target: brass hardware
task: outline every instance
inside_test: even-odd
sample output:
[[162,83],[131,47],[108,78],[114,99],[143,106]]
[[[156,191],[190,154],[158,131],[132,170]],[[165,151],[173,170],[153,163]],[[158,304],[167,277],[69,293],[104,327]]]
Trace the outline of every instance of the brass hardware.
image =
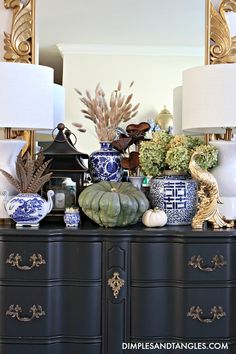
[[212,224],[213,228],[232,227],[234,226],[234,223],[227,223],[220,214],[218,210],[218,203],[220,203],[218,184],[215,178],[211,173],[206,170],[202,169],[197,163],[195,159],[200,154],[197,152],[193,153],[189,164],[189,168],[192,176],[192,178],[196,180],[199,186],[198,195],[198,210],[196,214],[192,220],[192,228],[200,229],[203,228],[205,220],[208,221]]
[[115,299],[117,299],[118,296],[121,289],[124,285],[124,283],[125,283],[123,279],[121,279],[118,272],[114,272],[113,275],[113,277],[108,280],[108,285],[112,288]]
[[197,306],[192,306],[187,314],[187,317],[191,317],[193,320],[197,320],[203,323],[209,324],[215,322],[213,321],[218,320],[225,316],[226,316],[226,314],[221,306],[216,306],[212,307],[210,312],[211,316],[211,318],[206,318],[202,317],[203,313],[203,311],[201,307]]
[[22,266],[18,263],[22,261],[22,257],[17,253],[16,256],[13,252],[12,254],[10,254],[6,261],[6,264],[10,264],[11,266],[23,271],[28,271],[34,268],[34,267],[38,267],[41,265],[47,264],[46,263],[41,254],[34,254],[30,256],[29,261],[33,263],[29,266],[26,265]]
[[29,322],[33,320],[34,318],[37,319],[45,315],[45,313],[42,309],[42,306],[38,305],[34,305],[30,308],[29,312],[32,313],[31,317],[20,317],[20,313],[22,312],[22,308],[18,305],[15,306],[14,304],[12,305],[10,305],[9,308],[6,312],[6,316],[11,316],[12,318],[16,318],[18,321],[23,322]]
[[224,260],[224,257],[221,255],[215,255],[212,259],[210,263],[214,265],[212,267],[206,266],[204,268],[203,263],[203,259],[199,254],[198,256],[194,255],[193,257],[192,255],[190,262],[189,260],[188,265],[196,269],[198,268],[200,270],[204,272],[211,272],[219,268],[220,268],[227,264],[226,263]]

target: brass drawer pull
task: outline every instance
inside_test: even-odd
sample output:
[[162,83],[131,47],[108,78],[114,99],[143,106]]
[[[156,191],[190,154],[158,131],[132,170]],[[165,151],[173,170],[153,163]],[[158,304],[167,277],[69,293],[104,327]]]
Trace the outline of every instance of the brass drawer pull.
[[29,312],[32,313],[31,317],[20,317],[20,313],[22,312],[22,308],[18,305],[15,306],[14,304],[12,305],[10,305],[8,310],[6,311],[6,315],[15,318],[19,321],[24,322],[29,322],[33,320],[35,318],[37,319],[45,315],[45,313],[42,309],[42,306],[38,305],[34,305],[30,308]]
[[187,315],[187,317],[191,317],[194,320],[198,320],[202,323],[206,323],[207,324],[212,323],[216,320],[218,320],[225,316],[226,316],[226,314],[221,306],[213,306],[215,307],[211,308],[210,315],[211,313],[211,318],[206,318],[202,317],[203,313],[203,311],[201,307],[197,306],[192,306],[194,307],[191,307]]
[[18,263],[22,261],[22,257],[17,253],[16,256],[13,252],[12,254],[10,254],[6,261],[6,264],[10,264],[11,266],[23,271],[28,271],[34,268],[34,267],[38,267],[41,265],[47,264],[46,263],[41,254],[34,254],[30,256],[29,260],[32,264],[29,266],[25,265],[23,266]]
[[108,280],[108,284],[111,288],[113,291],[113,296],[114,296],[116,300],[118,296],[121,289],[124,285],[124,280],[120,278],[119,274],[118,272],[114,272],[113,275],[113,277]]
[[216,255],[212,258],[211,263],[214,266],[210,267],[206,266],[204,268],[203,263],[204,263],[203,259],[199,254],[198,256],[194,255],[193,257],[192,255],[190,262],[189,260],[188,265],[196,269],[198,268],[200,270],[204,272],[211,272],[219,268],[220,268],[227,264],[226,263],[223,256],[221,255]]

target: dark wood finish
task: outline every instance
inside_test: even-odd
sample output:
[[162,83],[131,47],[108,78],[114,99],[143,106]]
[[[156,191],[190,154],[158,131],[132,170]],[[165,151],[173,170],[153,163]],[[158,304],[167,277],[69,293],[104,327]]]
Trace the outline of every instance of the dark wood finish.
[[[160,229],[151,229],[138,225],[122,229],[104,229],[86,222],[81,229],[67,229],[51,225],[43,225],[37,230],[25,229],[17,230],[13,227],[1,227],[0,232],[0,354],[127,354],[133,352],[127,349],[122,350],[122,343],[154,343],[178,341],[185,343],[199,342],[203,343],[220,342],[228,343],[228,350],[216,350],[222,354],[236,354],[236,348],[236,243],[236,230],[217,230],[194,231],[189,227],[168,227]],[[22,321],[5,314],[12,304],[22,307],[19,319],[31,317],[30,308],[34,305],[40,305],[45,314],[30,321]],[[108,284],[108,280],[113,278],[117,272],[124,282],[116,294]],[[192,306],[200,306],[203,311],[200,317],[201,321],[187,316]],[[45,262],[28,270],[20,269],[25,266],[32,267],[32,254],[40,254]],[[221,306],[226,315],[211,322],[213,316],[210,310],[215,306]],[[19,268],[6,262],[11,254],[18,254],[22,257]],[[202,256],[202,261],[199,267],[195,267],[190,263],[192,256]],[[174,354],[182,353],[182,351],[151,350],[152,353],[163,354],[170,352]],[[212,353],[216,351],[204,350],[204,353]],[[208,318],[210,323],[203,323]],[[148,351],[139,349],[140,353]],[[222,264],[216,263],[223,260]]]

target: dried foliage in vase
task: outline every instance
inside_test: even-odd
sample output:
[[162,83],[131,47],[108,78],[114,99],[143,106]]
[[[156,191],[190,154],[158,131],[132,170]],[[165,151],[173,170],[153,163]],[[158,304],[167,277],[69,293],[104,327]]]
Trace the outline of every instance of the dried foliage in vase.
[[[121,82],[119,82],[117,88],[111,94],[109,104],[105,98],[105,94],[99,83],[95,89],[95,96],[93,99],[88,89],[86,92],[86,96],[83,96],[79,90],[75,89],[76,92],[82,97],[81,102],[87,107],[81,111],[84,115],[84,117],[90,120],[94,123],[96,132],[98,137],[100,141],[113,141],[116,133],[115,130],[121,122],[126,122],[135,116],[138,112],[139,103],[134,106],[134,108],[131,102],[133,95],[131,92],[127,97],[121,93],[122,86]],[[133,84],[133,81],[129,87],[131,88]],[[72,124],[76,126],[76,122]]]
[[28,152],[24,157],[18,156],[16,162],[16,177],[13,176],[6,171],[0,168],[0,171],[12,185],[16,188],[19,193],[37,193],[42,187],[50,178],[53,172],[47,173],[48,164],[50,164],[51,160],[44,162],[44,157],[42,153],[39,154],[37,159],[33,160]]

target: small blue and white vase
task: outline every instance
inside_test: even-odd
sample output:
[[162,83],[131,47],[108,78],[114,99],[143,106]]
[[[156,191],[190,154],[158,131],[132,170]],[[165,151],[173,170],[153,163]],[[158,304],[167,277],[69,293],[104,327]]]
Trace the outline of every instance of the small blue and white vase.
[[192,219],[196,213],[197,209],[197,189],[198,191],[197,183],[190,177],[186,175],[175,175],[171,176],[163,176],[150,179],[150,199],[152,207],[157,207],[165,211],[167,215],[167,225],[187,225],[191,224]]
[[111,142],[100,142],[100,150],[93,152],[90,156],[88,162],[89,171],[93,182],[98,182],[102,180],[118,182],[122,179],[123,170],[121,166],[121,160],[122,156],[120,152],[113,148]]
[[80,223],[80,215],[79,211],[65,211],[64,214],[64,221],[66,225],[66,227],[78,227]]

